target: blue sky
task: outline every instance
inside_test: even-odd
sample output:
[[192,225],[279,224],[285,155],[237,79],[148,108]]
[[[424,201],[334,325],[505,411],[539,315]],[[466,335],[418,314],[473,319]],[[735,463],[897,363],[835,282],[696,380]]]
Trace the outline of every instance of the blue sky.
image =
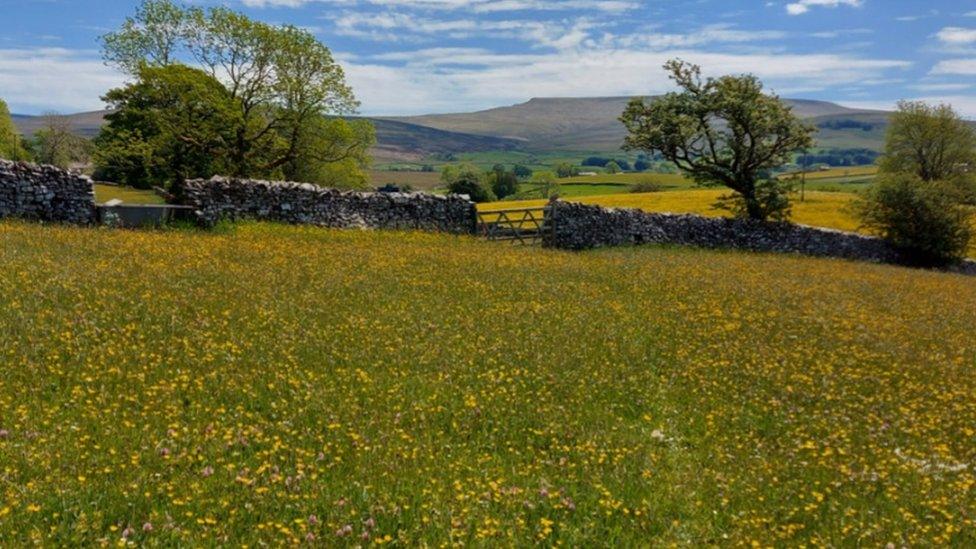
[[[976,0],[298,0],[195,0],[196,5],[226,4],[266,22],[295,24],[312,30],[340,59],[366,114],[407,114],[464,111],[518,103],[534,97],[655,94],[670,89],[660,67],[667,58],[679,57],[701,64],[708,74],[753,72],[781,96],[830,100],[853,106],[889,107],[902,98],[949,102],[968,117],[976,118]],[[15,113],[38,113],[49,110],[71,112],[101,108],[100,95],[124,79],[100,61],[97,37],[116,27],[134,10],[137,0],[0,0],[0,98],[6,99]]]

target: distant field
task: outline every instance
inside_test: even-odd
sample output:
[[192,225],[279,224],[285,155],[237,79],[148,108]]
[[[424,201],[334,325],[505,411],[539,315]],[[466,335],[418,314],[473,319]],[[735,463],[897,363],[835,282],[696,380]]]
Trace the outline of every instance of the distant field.
[[113,199],[117,199],[129,204],[165,204],[164,200],[152,191],[136,189],[129,187],[116,186],[96,184],[95,189],[96,202],[103,203]]
[[0,481],[0,547],[176,546],[242,546],[549,547],[794,547],[975,546],[972,464],[976,423],[976,286],[968,277],[846,261],[655,246],[572,253],[506,245],[447,235],[246,224],[218,230],[113,231],[0,222]]
[[431,190],[441,185],[440,172],[400,171],[378,170],[371,170],[369,174],[370,186],[375,187],[383,186],[388,184],[401,185],[409,185],[415,190]]
[[[859,177],[872,177],[877,175],[878,171],[878,167],[873,165],[871,166],[841,167],[831,168],[827,170],[809,171],[805,173],[805,177],[808,182],[825,179],[839,179]],[[779,177],[787,177],[795,174],[784,174]],[[803,175],[796,172],[797,177]]]

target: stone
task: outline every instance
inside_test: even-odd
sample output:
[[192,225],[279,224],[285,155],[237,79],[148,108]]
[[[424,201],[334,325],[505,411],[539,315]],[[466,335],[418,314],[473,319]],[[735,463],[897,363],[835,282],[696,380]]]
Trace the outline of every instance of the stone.
[[90,178],[51,166],[0,160],[0,217],[16,217],[40,221],[69,223],[86,225],[94,223],[96,218],[94,184]]

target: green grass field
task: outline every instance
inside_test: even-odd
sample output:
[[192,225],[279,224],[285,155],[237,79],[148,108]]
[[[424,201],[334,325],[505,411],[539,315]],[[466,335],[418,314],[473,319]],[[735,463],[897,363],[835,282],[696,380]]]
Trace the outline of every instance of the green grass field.
[[113,199],[117,199],[129,204],[164,204],[165,200],[152,191],[137,189],[130,187],[96,184],[95,189],[96,202],[103,203]]
[[337,231],[269,225],[243,225],[218,231],[112,231],[4,222],[0,224],[0,471],[0,546],[90,546],[123,543],[151,546],[359,545],[389,543],[401,546],[738,546],[974,546],[976,432],[976,285],[967,277],[884,266],[783,256],[652,247],[572,253],[513,247],[464,237],[392,232]]

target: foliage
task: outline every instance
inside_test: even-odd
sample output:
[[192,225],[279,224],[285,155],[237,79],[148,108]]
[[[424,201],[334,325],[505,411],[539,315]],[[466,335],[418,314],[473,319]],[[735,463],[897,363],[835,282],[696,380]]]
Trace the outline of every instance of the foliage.
[[557,177],[562,178],[574,177],[579,175],[579,171],[578,167],[572,164],[567,162],[563,162],[558,164],[555,170]]
[[609,161],[605,166],[606,173],[611,174],[616,174],[622,172],[620,165],[615,161]]
[[64,116],[54,113],[48,113],[43,116],[42,127],[36,131],[31,142],[34,160],[38,163],[52,165],[65,169],[69,168],[73,164],[88,164],[90,160],[95,146],[90,140],[75,134],[72,130],[69,120]]
[[484,546],[886,546],[973,546],[972,497],[976,375],[970,366],[976,353],[976,285],[965,277],[885,266],[782,256],[646,247],[569,255],[421,233],[337,231],[279,225],[237,225],[215,233],[188,231],[106,231],[0,222],[0,364],[1,546],[352,546],[384,542],[397,547]]
[[881,155],[875,151],[867,149],[830,149],[817,153],[804,153],[797,156],[796,161],[799,165],[807,168],[819,164],[825,164],[831,166],[865,166],[874,164]]
[[880,164],[882,173],[903,173],[912,174],[924,181],[952,181],[960,179],[976,169],[976,131],[970,126],[948,105],[931,106],[923,102],[901,101],[896,112],[892,115],[883,157]]
[[446,166],[442,169],[441,178],[451,193],[468,195],[473,202],[490,202],[497,199],[494,193],[485,180],[484,174],[475,166],[468,164]]
[[98,177],[138,188],[167,187],[192,178],[205,178],[227,171],[237,115],[236,103],[222,84],[203,71],[178,64],[158,67],[144,66],[140,69],[137,81],[125,87],[110,91],[104,99],[113,112],[106,116],[107,123],[96,140],[95,161]]
[[702,79],[700,67],[674,59],[664,66],[682,91],[669,93],[649,103],[639,97],[631,101],[621,118],[629,133],[626,148],[660,153],[702,185],[723,185],[735,191],[744,204],[739,210],[754,219],[764,219],[771,213],[765,205],[781,202],[764,199],[759,193],[773,190],[771,186],[759,187],[760,174],[790,162],[794,152],[812,146],[814,129],[803,124],[777,96],[764,94],[762,83],[753,75]]
[[530,178],[533,174],[533,170],[525,166],[520,164],[516,164],[513,169],[513,173],[520,179],[525,179]]
[[518,191],[519,183],[517,175],[512,171],[508,171],[504,165],[496,164],[487,175],[488,183],[494,195],[499,199],[516,194]]
[[375,142],[375,129],[368,120],[318,117],[307,120],[308,127],[306,131],[301,132],[299,140],[296,144],[296,154],[294,158],[282,166],[283,178],[292,181],[308,182],[327,187],[346,189],[363,189],[368,187],[369,149]]
[[528,183],[530,196],[538,196],[544,199],[549,199],[558,196],[560,187],[559,181],[555,173],[548,171],[539,171],[534,174]]
[[105,60],[134,75],[140,74],[143,66],[164,67],[185,60],[203,68],[213,78],[223,83],[236,111],[230,126],[232,137],[228,142],[225,165],[229,175],[255,177],[278,177],[290,172],[313,182],[323,181],[356,186],[364,181],[363,168],[368,162],[366,138],[374,140],[372,131],[363,127],[368,122],[349,122],[350,127],[322,120],[323,116],[351,114],[358,105],[340,67],[328,49],[306,30],[290,25],[274,26],[256,21],[222,6],[205,10],[197,7],[183,8],[168,0],[145,0],[133,18],[128,19],[120,30],[103,37]]
[[865,228],[880,235],[905,252],[909,261],[923,265],[942,265],[958,260],[964,256],[973,237],[973,221],[968,211],[960,205],[956,189],[951,185],[944,182],[924,181],[915,176],[907,174],[883,175],[863,198],[856,203],[858,216]]
[[753,207],[758,208],[759,217],[752,216],[747,208],[748,202],[737,192],[721,196],[714,206],[717,208],[731,212],[734,217],[760,219],[767,219],[782,222],[788,221],[792,213],[792,206],[789,196],[795,189],[795,179],[782,179],[764,177],[755,184],[755,203]]
[[11,160],[25,160],[29,159],[29,154],[23,146],[19,133],[12,120],[7,104],[0,98],[0,158]]

